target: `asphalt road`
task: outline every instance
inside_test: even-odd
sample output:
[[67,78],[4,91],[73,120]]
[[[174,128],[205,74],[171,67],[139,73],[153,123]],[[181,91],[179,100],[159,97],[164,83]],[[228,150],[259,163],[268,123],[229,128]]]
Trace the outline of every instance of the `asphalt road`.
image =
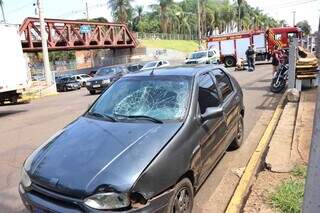
[[[49,137],[72,121],[84,112],[87,108],[98,96],[90,96],[85,88],[78,91],[69,92],[54,96],[32,101],[30,104],[25,104],[0,107],[0,212],[6,213],[21,212],[25,211],[18,194],[18,184],[20,177],[20,167],[27,156],[37,147],[48,139]],[[247,137],[256,124],[263,112],[267,110],[271,111],[275,108],[276,100],[273,94],[269,92],[269,88],[271,76],[271,65],[262,65],[257,67],[256,71],[251,73],[247,72],[231,72],[238,80],[243,88],[246,111],[245,120],[245,137]],[[196,195],[194,212],[203,212],[202,207],[208,200],[221,181],[228,169],[240,167],[247,161],[254,149],[255,145],[246,143],[239,150],[228,152],[224,156],[200,190]]]

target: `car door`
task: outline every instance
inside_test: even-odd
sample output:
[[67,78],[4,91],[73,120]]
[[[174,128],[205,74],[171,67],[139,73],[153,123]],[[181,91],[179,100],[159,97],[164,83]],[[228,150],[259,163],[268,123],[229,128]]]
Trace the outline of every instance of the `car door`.
[[[201,156],[202,166],[201,177],[202,181],[209,173],[216,162],[222,154],[218,152],[220,144],[223,139],[226,128],[225,118],[222,116],[216,118],[200,122],[200,128],[203,133],[200,143]],[[220,105],[221,98],[219,94],[214,81],[212,77],[208,72],[198,77],[198,111],[199,117],[204,114],[209,107],[219,107]]]
[[229,77],[223,70],[219,69],[218,69],[213,72],[210,73],[214,75],[214,76],[216,80],[217,86],[222,98],[222,106],[225,116],[226,116],[227,134],[226,141],[225,139],[226,146],[228,146],[233,138],[232,139],[232,134],[235,130],[237,127],[237,121],[240,110],[238,102],[240,97],[236,95],[236,91],[234,89],[231,81]]

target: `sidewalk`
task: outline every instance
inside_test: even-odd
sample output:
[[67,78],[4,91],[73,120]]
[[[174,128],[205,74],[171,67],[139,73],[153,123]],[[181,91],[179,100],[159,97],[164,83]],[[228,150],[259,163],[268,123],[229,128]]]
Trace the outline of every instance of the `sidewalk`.
[[[270,143],[268,152],[265,159],[265,166],[257,176],[243,209],[243,212],[259,212],[264,213],[279,212],[279,209],[284,210],[287,206],[292,208],[290,212],[295,212],[300,211],[301,203],[295,202],[290,196],[299,191],[299,195],[303,197],[303,189],[306,170],[306,165],[308,161],[312,131],[316,97],[316,89],[301,92],[299,103],[287,103]],[[285,196],[288,192],[288,197]]]

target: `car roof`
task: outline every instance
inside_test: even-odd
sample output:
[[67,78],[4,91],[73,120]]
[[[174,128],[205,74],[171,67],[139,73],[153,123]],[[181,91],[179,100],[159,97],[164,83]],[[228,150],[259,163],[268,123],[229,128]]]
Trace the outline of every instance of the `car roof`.
[[212,71],[215,69],[219,68],[223,68],[222,66],[218,65],[210,65],[204,64],[202,65],[186,65],[174,66],[159,68],[157,68],[136,73],[126,75],[126,77],[137,76],[151,76],[149,75],[158,76],[178,76],[176,75],[183,76],[188,76],[192,77],[205,72]]

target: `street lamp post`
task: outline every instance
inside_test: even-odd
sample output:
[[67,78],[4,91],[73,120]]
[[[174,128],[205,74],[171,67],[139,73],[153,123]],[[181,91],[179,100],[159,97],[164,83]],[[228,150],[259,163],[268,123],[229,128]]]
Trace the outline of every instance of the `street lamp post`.
[[200,0],[197,0],[197,6],[198,22],[198,38],[199,46],[199,50],[201,50],[201,23],[200,8]]
[[6,25],[6,20],[3,6],[3,0],[0,0],[0,4],[2,15],[3,21]]
[[39,13],[40,27],[41,36],[42,48],[43,58],[44,68],[47,85],[47,86],[51,86],[52,84],[52,74],[50,68],[48,51],[47,42],[47,35],[45,27],[44,15],[43,6],[42,0],[37,0],[37,4]]

